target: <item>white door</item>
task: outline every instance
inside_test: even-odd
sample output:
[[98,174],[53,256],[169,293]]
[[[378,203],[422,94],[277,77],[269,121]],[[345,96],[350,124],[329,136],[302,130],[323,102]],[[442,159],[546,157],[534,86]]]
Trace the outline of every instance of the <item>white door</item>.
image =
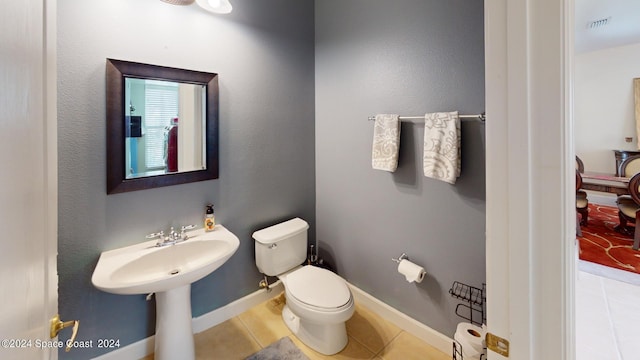
[[0,2],[0,225],[1,232],[0,249],[0,321],[0,359],[57,359],[57,350],[44,349],[49,339],[49,319],[57,313],[57,280],[56,265],[57,243],[57,172],[55,54],[55,1],[43,0],[4,1]]
[[[509,341],[510,360],[575,359],[574,322],[575,234],[573,180],[573,151],[569,85],[570,79],[572,16],[572,0],[485,0],[485,41],[487,213],[487,325],[490,332]],[[507,358],[489,350],[489,360]]]

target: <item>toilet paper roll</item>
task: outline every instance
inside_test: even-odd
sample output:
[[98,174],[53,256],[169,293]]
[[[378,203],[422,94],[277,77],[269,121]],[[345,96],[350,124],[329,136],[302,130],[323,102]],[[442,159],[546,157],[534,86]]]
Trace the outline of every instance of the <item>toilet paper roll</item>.
[[460,346],[462,354],[465,360],[469,359],[472,360],[479,360],[484,350],[484,345],[483,341],[485,333],[483,329],[470,323],[463,322],[458,324],[454,338]]
[[399,262],[398,267],[398,272],[406,277],[407,282],[415,282],[419,283],[422,282],[426,274],[426,273],[422,267],[408,260],[404,259]]

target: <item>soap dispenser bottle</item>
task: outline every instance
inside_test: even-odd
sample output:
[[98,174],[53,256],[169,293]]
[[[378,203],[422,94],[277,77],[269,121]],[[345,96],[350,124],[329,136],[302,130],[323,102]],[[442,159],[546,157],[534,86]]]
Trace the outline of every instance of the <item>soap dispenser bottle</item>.
[[206,208],[204,222],[204,227],[205,231],[213,231],[215,226],[215,221],[213,205],[211,204],[210,204],[206,206]]

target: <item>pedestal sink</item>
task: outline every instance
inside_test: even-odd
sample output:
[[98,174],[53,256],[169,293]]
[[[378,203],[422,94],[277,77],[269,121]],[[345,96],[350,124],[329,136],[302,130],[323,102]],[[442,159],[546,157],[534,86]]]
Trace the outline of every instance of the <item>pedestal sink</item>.
[[100,256],[92,277],[92,283],[99,289],[109,293],[130,295],[155,293],[156,303],[155,360],[172,359],[195,359],[191,314],[190,289],[192,283],[211,273],[227,261],[235,252],[239,245],[239,239],[222,225],[216,225],[214,231],[206,232],[202,229],[189,232],[187,240],[176,244],[158,247],[155,240],[145,242],[130,246],[103,252]]

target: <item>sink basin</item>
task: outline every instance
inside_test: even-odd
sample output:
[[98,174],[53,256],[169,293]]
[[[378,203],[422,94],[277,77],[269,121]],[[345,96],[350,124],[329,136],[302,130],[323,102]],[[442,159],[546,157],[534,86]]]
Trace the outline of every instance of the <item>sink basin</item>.
[[223,264],[235,253],[239,246],[239,239],[222,225],[216,225],[213,231],[207,232],[201,229],[188,232],[188,240],[176,244],[159,247],[155,246],[157,242],[153,240],[113,250],[103,252],[100,256],[92,277],[92,283],[100,290],[111,293],[126,295],[155,293],[156,307],[155,360],[182,359],[195,359],[195,353],[193,337],[190,295],[191,284],[213,272]]
[[155,246],[155,240],[104,252],[101,255],[92,277],[92,284],[102,291],[118,294],[145,294],[166,291],[184,285],[190,284],[208,275],[227,261],[235,252],[240,244],[237,237],[221,225],[217,225],[213,232],[204,232],[203,228],[188,233],[189,239],[178,244],[159,247]]

